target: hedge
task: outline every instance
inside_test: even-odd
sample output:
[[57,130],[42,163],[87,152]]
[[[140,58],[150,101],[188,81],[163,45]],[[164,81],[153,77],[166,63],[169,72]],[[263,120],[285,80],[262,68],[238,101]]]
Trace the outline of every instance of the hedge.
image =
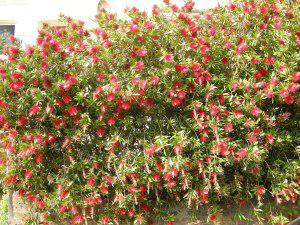
[[[296,203],[299,195],[300,97],[299,49],[300,35],[298,28],[300,7],[297,1],[292,2],[280,0],[235,1],[226,6],[198,12],[193,10],[194,3],[189,1],[181,8],[165,0],[163,7],[153,6],[153,12],[148,15],[134,7],[127,11],[128,19],[121,19],[102,8],[95,18],[97,28],[87,29],[84,22],[62,15],[61,19],[67,26],[56,29],[46,26],[40,31],[35,45],[23,49],[19,40],[10,37],[11,44],[3,48],[6,58],[0,62],[0,128],[4,133],[0,164],[8,167],[8,173],[1,173],[1,180],[6,189],[13,189],[40,213],[42,223],[47,224],[56,217],[77,224],[92,221],[101,224],[151,224],[162,219],[169,225],[173,224],[174,217],[166,207],[171,201],[196,209],[206,206],[210,223],[218,221],[223,203],[242,206],[254,202],[257,213],[267,200],[279,205],[285,203]],[[275,223],[271,216],[267,223]]]

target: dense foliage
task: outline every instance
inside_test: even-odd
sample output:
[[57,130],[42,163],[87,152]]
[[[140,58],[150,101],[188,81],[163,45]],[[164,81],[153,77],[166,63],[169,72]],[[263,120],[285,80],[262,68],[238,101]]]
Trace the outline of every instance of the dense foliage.
[[134,8],[128,10],[128,19],[122,20],[102,9],[96,17],[98,28],[86,29],[83,22],[62,15],[66,27],[55,29],[47,26],[41,31],[35,45],[22,49],[18,41],[11,38],[12,45],[4,48],[7,58],[2,61],[0,68],[0,128],[4,131],[1,164],[8,165],[8,172],[2,175],[3,184],[8,188],[15,190],[39,211],[45,224],[52,219],[53,212],[61,219],[71,220],[75,225],[90,220],[105,224],[150,223],[161,218],[171,225],[174,218],[169,214],[166,205],[172,201],[182,202],[193,209],[208,204],[208,218],[211,222],[218,218],[215,205],[221,203],[236,203],[242,206],[254,200],[260,208],[266,198],[278,204],[286,202],[296,203],[299,193],[299,119],[300,89],[299,54],[300,34],[297,30],[299,23],[299,4],[281,0],[239,1],[204,12],[192,12],[193,2],[189,1],[181,8],[165,0],[165,5],[161,8],[154,6],[151,16]]

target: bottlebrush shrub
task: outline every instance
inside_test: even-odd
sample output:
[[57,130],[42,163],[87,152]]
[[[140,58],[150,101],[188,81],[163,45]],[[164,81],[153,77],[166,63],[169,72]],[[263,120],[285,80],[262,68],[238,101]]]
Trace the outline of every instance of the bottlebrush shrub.
[[[8,163],[9,171],[3,177],[3,183],[7,188],[15,190],[39,211],[45,224],[52,219],[52,212],[56,212],[59,218],[77,224],[92,220],[101,224],[150,223],[159,218],[172,225],[173,217],[162,208],[171,201],[184,202],[188,207],[197,208],[203,205],[214,206],[221,202],[235,202],[241,205],[254,200],[260,205],[267,199],[273,198],[278,205],[284,202],[296,202],[299,191],[299,143],[299,53],[300,35],[298,31],[299,3],[289,4],[285,1],[239,1],[201,13],[192,13],[193,2],[189,1],[182,8],[166,1],[163,7],[154,6],[151,16],[132,7],[128,12],[129,19],[121,20],[103,9],[96,17],[98,28],[86,29],[83,22],[63,16],[67,26],[59,29],[45,28],[40,32],[36,45],[24,49],[12,38],[12,44],[5,48],[6,59],[1,64],[0,125],[4,133],[4,152],[8,152],[9,157],[2,153],[1,164]],[[218,219],[213,206],[209,213],[209,220]]]

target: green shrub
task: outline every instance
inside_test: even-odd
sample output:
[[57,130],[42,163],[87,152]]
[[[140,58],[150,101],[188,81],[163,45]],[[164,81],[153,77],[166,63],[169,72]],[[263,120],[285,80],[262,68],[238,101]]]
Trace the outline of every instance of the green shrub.
[[[209,221],[214,221],[220,210],[219,203],[244,205],[248,202],[256,201],[259,213],[265,199],[274,199],[277,205],[285,202],[296,203],[299,193],[299,133],[299,32],[299,4],[290,4],[286,1],[238,1],[225,7],[218,7],[203,13],[192,13],[193,3],[189,0],[182,9],[167,2],[162,9],[154,6],[151,17],[133,7],[128,13],[130,20],[122,20],[103,10],[96,16],[97,28],[86,29],[83,22],[67,17],[62,17],[67,26],[58,30],[46,28],[40,32],[36,45],[25,49],[20,48],[17,42],[5,48],[7,57],[0,68],[2,80],[0,84],[0,125],[5,132],[3,149],[9,153],[8,165],[10,170],[3,179],[3,185],[16,191],[39,211],[45,224],[53,219],[53,214],[78,224],[90,219],[100,223],[120,223],[150,224],[157,219],[163,219],[172,225],[174,217],[167,211],[162,209],[171,201],[183,202],[189,207],[208,206]],[[4,152],[1,163],[5,163]]]

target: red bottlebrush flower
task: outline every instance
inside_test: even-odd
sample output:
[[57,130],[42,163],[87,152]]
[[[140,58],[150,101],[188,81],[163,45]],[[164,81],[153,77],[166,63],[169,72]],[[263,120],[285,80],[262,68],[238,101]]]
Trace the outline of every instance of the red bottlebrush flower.
[[54,106],[52,105],[48,105],[46,109],[46,113],[49,114],[51,114],[53,112],[54,108]]
[[202,58],[202,62],[203,64],[207,64],[211,59],[213,57],[209,56],[206,56]]
[[257,65],[259,61],[253,57],[252,56],[251,63],[252,63],[256,65],[256,63]]
[[61,214],[65,212],[67,208],[66,206],[62,205],[60,205],[59,208],[59,213],[61,213]]
[[173,98],[171,103],[173,107],[175,107],[179,105],[180,103],[179,99],[177,98]]
[[129,217],[133,217],[135,213],[133,209],[129,209],[127,212],[127,214]]
[[147,53],[147,50],[143,48],[141,48],[138,53],[138,56],[141,58],[145,57]]
[[189,67],[185,65],[182,65],[180,68],[181,73],[184,74],[188,73],[189,69]]
[[176,186],[176,182],[173,180],[169,180],[167,184],[169,188],[172,188]]
[[259,116],[262,112],[262,110],[261,109],[257,107],[253,107],[251,110],[251,114],[255,116]]
[[296,83],[300,81],[300,72],[295,72],[294,74],[293,72],[292,79],[293,77],[293,82]]
[[172,177],[177,177],[178,173],[178,170],[175,168],[170,168],[169,173],[170,173]]
[[43,159],[42,155],[38,154],[36,154],[36,162],[39,163],[43,162]]
[[237,157],[242,159],[243,158],[246,156],[247,152],[247,150],[245,149],[240,149],[237,154]]
[[147,89],[149,85],[147,81],[145,80],[141,80],[140,84],[139,85],[140,88],[143,89]]
[[293,97],[289,95],[289,96],[286,97],[284,101],[285,101],[286,104],[292,104],[294,101]]
[[135,186],[131,185],[128,189],[128,191],[132,193],[137,191],[137,188]]
[[97,129],[97,133],[100,137],[104,136],[105,132],[105,128],[103,127],[98,127]]
[[265,187],[261,185],[259,186],[258,187],[256,192],[257,193],[255,194],[260,196],[264,194],[265,192]]
[[87,185],[92,186],[94,186],[95,182],[95,179],[93,178],[88,178],[87,181]]
[[78,224],[83,223],[84,219],[82,215],[80,214],[76,216],[75,215],[72,219],[72,221],[74,224]]
[[172,176],[171,173],[167,172],[165,174],[164,172],[163,178],[164,176],[164,180],[169,181],[170,180]]
[[130,29],[131,33],[136,33],[139,29],[138,25],[135,24],[131,24]]
[[149,156],[153,156],[155,152],[158,148],[156,145],[151,145],[150,147],[145,150],[145,154]]
[[111,93],[108,93],[107,95],[107,99],[110,103],[111,102],[115,100],[115,94]]
[[95,91],[93,93],[93,99],[94,99],[98,98],[103,91],[102,87],[98,86],[100,87],[97,87]]
[[265,138],[267,143],[271,143],[271,145],[274,141],[274,137],[271,135],[266,135]]
[[204,74],[205,80],[207,83],[210,79],[211,80],[212,77],[213,76],[207,73]]
[[9,49],[9,51],[13,54],[18,54],[19,53],[19,49],[18,48],[14,46],[10,46]]
[[196,49],[198,45],[197,43],[193,42],[191,43],[190,44],[190,48],[192,49]]
[[208,33],[210,36],[214,36],[216,32],[214,28],[215,27],[209,26],[208,29]]
[[111,183],[113,179],[109,176],[104,176],[103,179],[107,184],[110,184]]
[[266,90],[264,93],[267,98],[273,98],[274,97],[274,93],[273,90]]
[[233,10],[231,11],[235,10],[236,6],[235,4],[229,4],[229,6],[228,6],[230,10]]
[[183,28],[183,30],[182,28],[180,32],[182,36],[186,36],[188,32],[189,31],[185,28]]
[[168,63],[174,62],[174,59],[172,55],[170,54],[166,54],[168,55],[164,55],[166,56],[164,57],[166,62],[170,62]]
[[171,9],[173,12],[177,12],[179,9],[177,5],[173,5],[172,4]]
[[208,198],[208,190],[205,189],[200,192],[201,198],[201,202],[203,203],[207,202]]
[[61,119],[57,119],[53,121],[54,126],[57,128],[63,128],[67,123],[65,120]]
[[36,86],[40,85],[39,84],[38,80],[36,79],[35,79],[31,82]]
[[91,46],[89,52],[90,54],[94,54],[98,51],[98,47],[96,46]]
[[25,170],[25,175],[24,176],[26,180],[27,178],[27,180],[32,178],[33,174],[34,173],[30,170]]
[[279,85],[280,80],[279,82],[279,78],[275,77],[272,77],[270,81],[270,84],[276,86],[278,83]]
[[179,91],[177,95],[179,99],[183,100],[184,99],[186,94],[185,91],[181,90],[182,91]]
[[139,83],[140,78],[136,77],[134,77],[133,79],[132,77],[132,82],[134,85],[138,85]]
[[68,82],[72,85],[77,83],[77,78],[75,76],[71,76],[68,78]]
[[180,88],[180,83],[178,81],[174,81],[176,82],[173,82],[173,87],[176,89]]
[[1,67],[0,68],[0,74],[5,75],[6,72],[5,68]]
[[212,214],[211,216],[210,214],[209,221],[212,222],[216,219],[216,215],[215,214]]
[[110,47],[111,46],[111,42],[108,40],[106,40],[102,43],[103,47]]
[[102,112],[106,112],[109,108],[109,107],[106,103],[102,103],[100,106],[101,113]]
[[62,186],[63,185],[58,185],[59,197],[62,199],[66,197],[69,192],[68,191],[63,189]]
[[111,115],[108,119],[107,125],[110,126],[114,125],[116,121],[117,120],[113,117]]
[[103,29],[99,32],[99,36],[103,39],[107,39],[108,37],[107,32]]
[[231,48],[232,44],[230,41],[226,41],[224,44],[224,47],[227,49]]
[[28,120],[26,119],[28,118],[22,117],[18,119],[18,125],[21,126],[26,124]]
[[116,93],[120,91],[122,87],[121,86],[120,84],[117,84],[113,86],[112,89],[112,93]]
[[73,116],[77,115],[78,111],[77,107],[73,106],[72,105],[69,109],[69,112],[71,116]]
[[101,183],[100,189],[101,193],[105,194],[108,193],[108,187],[106,185],[102,184]]
[[170,97],[174,97],[175,95],[175,91],[171,89],[169,91],[168,89],[168,94]]
[[157,182],[159,182],[161,179],[161,177],[159,173],[154,173],[153,175],[153,179]]
[[248,135],[248,141],[251,142],[256,142],[257,140],[256,136],[254,135]]
[[135,71],[139,71],[144,68],[144,63],[141,61],[140,61],[136,63],[134,67]]
[[17,80],[23,76],[21,75],[23,74],[16,72],[11,75],[11,79],[15,81],[16,80]]
[[166,225],[174,225],[174,222],[172,221],[168,221],[167,220]]
[[219,110],[218,109],[217,107],[210,107],[210,113],[212,116],[216,116],[217,115]]
[[49,66],[48,65],[46,62],[42,62],[41,67],[43,70],[47,70]]
[[125,110],[129,110],[130,108],[130,102],[123,102],[122,104],[122,108]]
[[109,217],[107,216],[105,216],[101,218],[101,222],[104,224],[108,224],[109,220]]
[[112,83],[116,83],[118,81],[118,77],[116,75],[112,75],[110,78],[110,82]]
[[241,42],[236,48],[236,54],[241,54],[246,51],[247,51],[248,47],[248,44],[244,42]]
[[8,38],[8,39],[11,43],[15,43],[16,41],[15,37],[12,35],[11,34]]
[[31,107],[29,111],[29,116],[35,115],[39,112],[39,108],[40,109],[38,105],[35,105]]
[[232,124],[228,123],[230,124],[226,124],[225,127],[225,131],[228,132],[232,132],[233,131],[233,127]]
[[153,85],[157,85],[159,81],[159,78],[155,76],[151,77],[151,82]]
[[300,83],[299,85],[297,84],[291,83],[288,87],[288,91],[291,92],[296,92],[296,91],[300,90]]
[[23,86],[23,82],[19,81],[15,81],[17,82],[10,82],[9,85],[11,88],[13,92],[18,92],[21,87]]
[[38,207],[40,210],[44,208],[45,206],[45,202],[43,201],[39,201],[38,203]]
[[253,131],[254,134],[256,135],[260,135],[261,131],[261,129],[257,128],[256,127]]
[[98,197],[94,198],[86,198],[85,197],[84,202],[89,205],[102,204],[102,198]]
[[94,63],[94,64],[98,62],[99,60],[98,56],[92,56],[91,59],[92,63]]
[[283,98],[285,98],[289,96],[289,91],[284,89],[285,90],[281,90],[280,92],[280,96]]
[[223,65],[227,64],[228,63],[228,59],[227,58],[223,58],[221,61]]
[[65,94],[67,95],[63,95],[62,99],[65,103],[69,104],[67,103],[71,102],[72,99],[69,95]]
[[182,150],[182,147],[178,144],[177,143],[174,147],[174,154],[177,155],[181,154]]

